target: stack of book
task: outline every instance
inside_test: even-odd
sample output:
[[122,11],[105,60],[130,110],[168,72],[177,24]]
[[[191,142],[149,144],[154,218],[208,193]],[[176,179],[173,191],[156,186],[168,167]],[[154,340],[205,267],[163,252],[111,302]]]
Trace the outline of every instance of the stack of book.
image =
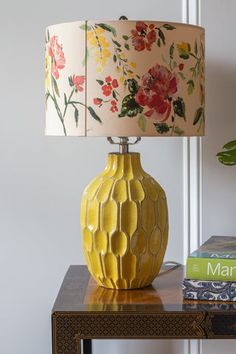
[[213,236],[202,245],[199,249],[195,251],[187,258],[186,273],[186,277],[183,282],[183,294],[185,299],[209,300],[232,301],[236,301],[236,237],[220,236]]

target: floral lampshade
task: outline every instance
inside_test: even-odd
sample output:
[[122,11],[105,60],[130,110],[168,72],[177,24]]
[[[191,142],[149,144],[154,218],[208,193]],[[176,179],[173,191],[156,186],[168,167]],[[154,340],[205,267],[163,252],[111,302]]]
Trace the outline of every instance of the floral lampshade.
[[82,21],[52,25],[46,29],[46,76],[45,80],[46,110],[46,135],[86,136],[199,136],[204,134],[204,29],[200,27],[178,23],[147,21]]

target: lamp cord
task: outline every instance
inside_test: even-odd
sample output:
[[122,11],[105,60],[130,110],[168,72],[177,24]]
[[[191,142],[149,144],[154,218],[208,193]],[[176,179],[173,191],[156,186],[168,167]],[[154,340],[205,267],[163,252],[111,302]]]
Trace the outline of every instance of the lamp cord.
[[166,261],[161,264],[165,267],[163,268],[168,267],[168,269],[161,271],[158,276],[164,275],[165,274],[169,272],[171,272],[176,269],[180,267],[181,265],[180,263],[173,261]]

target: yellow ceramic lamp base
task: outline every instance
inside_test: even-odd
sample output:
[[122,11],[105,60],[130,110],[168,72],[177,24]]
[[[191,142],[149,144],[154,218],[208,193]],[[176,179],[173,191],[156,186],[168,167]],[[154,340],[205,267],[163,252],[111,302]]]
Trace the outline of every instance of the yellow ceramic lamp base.
[[83,194],[81,208],[81,222],[83,237],[83,249],[89,271],[98,284],[107,288],[120,289],[141,288],[150,285],[159,272],[167,246],[168,234],[168,213],[165,192],[161,187],[149,174],[145,173],[140,164],[140,155],[136,153],[119,154],[111,152],[108,156],[108,162],[105,170],[88,185]]

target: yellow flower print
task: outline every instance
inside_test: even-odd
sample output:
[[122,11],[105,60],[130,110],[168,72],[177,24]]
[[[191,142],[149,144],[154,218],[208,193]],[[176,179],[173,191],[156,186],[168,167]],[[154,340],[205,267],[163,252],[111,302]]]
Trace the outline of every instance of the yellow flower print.
[[100,53],[102,53],[102,57],[107,58],[109,58],[111,55],[110,51],[108,49],[104,48],[102,48],[102,52]]
[[109,43],[104,36],[98,36],[98,39],[102,48],[108,48],[109,47]]
[[101,50],[93,50],[93,56],[96,63],[97,61],[97,63],[101,60],[102,56],[101,54]]
[[133,73],[129,72],[128,73],[128,77],[130,78],[134,78],[134,73],[132,72]]
[[117,73],[121,75],[118,81],[126,86],[127,79],[131,79],[138,78],[138,75],[134,72],[137,65],[133,60],[129,61],[126,55],[126,47],[123,48],[122,43],[119,42],[116,37],[116,30],[112,26],[105,24],[91,24],[87,33],[87,38],[89,45],[89,51],[90,57],[92,57],[96,65],[96,72],[101,73],[106,66],[109,61],[113,61],[115,65],[115,69]]
[[189,57],[189,55],[191,51],[191,47],[189,43],[185,42],[180,42],[182,43],[177,44],[177,48],[179,53],[179,56],[183,59],[188,59]]
[[101,28],[98,28],[94,26],[91,26],[91,30],[87,32],[87,38],[92,52],[92,56],[93,56],[95,61],[98,65],[98,72],[101,72],[106,64],[108,59],[111,57],[111,53],[108,48],[109,48],[110,44],[107,40],[104,34],[105,30]]
[[120,55],[120,59],[125,59],[125,56],[123,52],[121,52]]
[[136,68],[137,64],[134,62],[130,62],[130,66],[133,68]]
[[139,78],[137,74],[134,71],[137,65],[134,61],[128,61],[128,59],[126,55],[127,54],[123,47],[121,46],[123,45],[116,41],[118,40],[112,40],[114,49],[113,61],[116,63],[116,71],[117,73],[121,73],[120,82],[126,86],[127,82],[127,79],[130,79]]
[[89,39],[88,40],[89,44],[93,47],[97,47],[97,41],[95,36],[94,36]]
[[95,56],[94,60],[95,58],[95,64],[96,62],[99,66],[100,65],[104,67],[106,65],[107,59],[106,57],[96,56]]
[[96,72],[99,73],[100,73],[104,70],[103,69],[101,66],[97,66],[96,68]]
[[185,51],[183,52],[189,53],[190,51],[190,44],[186,42],[182,42],[182,43],[177,44],[177,48],[180,50]]
[[104,33],[105,31],[105,30],[99,27],[100,28],[96,28],[95,31],[98,36]]
[[89,41],[92,37],[93,38],[94,35],[92,31],[88,31],[87,34],[87,38]]

